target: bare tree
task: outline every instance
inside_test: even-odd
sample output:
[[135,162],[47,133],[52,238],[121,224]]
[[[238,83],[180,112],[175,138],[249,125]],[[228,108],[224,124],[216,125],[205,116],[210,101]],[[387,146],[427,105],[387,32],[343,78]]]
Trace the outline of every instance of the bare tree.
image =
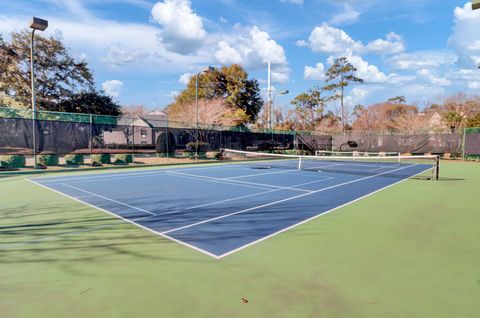
[[[248,121],[248,116],[243,109],[233,107],[226,104],[223,99],[219,98],[214,99],[203,99],[198,101],[198,122],[201,124],[231,126],[236,126]],[[170,121],[189,123],[196,123],[197,115],[197,108],[195,102],[186,102],[188,103],[175,104],[171,105],[165,110],[168,116]]]

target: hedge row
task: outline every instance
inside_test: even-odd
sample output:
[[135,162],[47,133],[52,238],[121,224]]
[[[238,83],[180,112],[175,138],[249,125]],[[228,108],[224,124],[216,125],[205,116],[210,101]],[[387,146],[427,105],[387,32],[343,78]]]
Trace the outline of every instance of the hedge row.
[[[128,164],[133,163],[133,156],[130,154],[115,154],[112,159],[110,154],[95,154],[91,156],[91,163],[97,165],[114,163],[115,164]],[[5,155],[0,157],[0,168],[16,169],[26,167],[26,160],[24,156],[20,155]],[[40,165],[47,166],[55,166],[59,165],[59,159],[58,155],[49,154],[45,155],[37,155],[37,161]],[[69,154],[64,157],[66,166],[76,166],[84,164],[84,156],[80,154]]]

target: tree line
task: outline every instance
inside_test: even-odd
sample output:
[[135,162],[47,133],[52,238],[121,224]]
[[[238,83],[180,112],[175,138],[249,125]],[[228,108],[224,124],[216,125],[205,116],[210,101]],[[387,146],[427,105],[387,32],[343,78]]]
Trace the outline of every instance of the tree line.
[[[357,105],[352,108],[345,107],[346,90],[349,85],[364,82],[356,73],[357,69],[344,56],[335,60],[325,73],[325,85],[312,88],[295,96],[291,101],[292,109],[286,110],[274,110],[274,129],[285,130],[313,130],[327,133],[347,131],[367,132],[366,131],[410,132],[428,129],[454,131],[464,127],[480,127],[480,97],[461,93],[446,97],[441,102],[428,104],[422,111],[417,105],[408,103],[404,96],[397,96],[382,102],[367,106]],[[198,120],[201,123],[230,126],[240,126],[266,128],[268,120],[268,106],[262,98],[259,83],[256,79],[251,78],[241,65],[234,64],[198,74],[198,108],[196,101],[196,75],[192,76],[186,86],[164,110],[171,121],[194,123]],[[85,60],[76,61],[62,42],[53,36],[47,37],[36,35],[36,52],[35,56],[36,74],[37,105],[39,110],[110,115],[142,115],[150,110],[141,105],[122,107],[103,92],[96,89],[93,74]],[[11,33],[8,42],[0,33],[0,106],[30,109],[31,88],[30,83],[30,33],[25,30]],[[327,106],[335,101],[341,105],[339,111]]]

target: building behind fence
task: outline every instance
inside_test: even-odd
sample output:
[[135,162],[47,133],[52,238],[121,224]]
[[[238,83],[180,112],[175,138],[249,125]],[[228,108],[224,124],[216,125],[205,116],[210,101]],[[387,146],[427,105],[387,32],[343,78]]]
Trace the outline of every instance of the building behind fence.
[[[33,129],[36,131],[36,154],[52,154],[63,155],[73,153],[85,154],[100,153],[143,153],[175,155],[194,149],[206,152],[226,148],[242,150],[275,151],[302,150],[311,152],[315,150],[351,150],[379,152],[394,152],[418,154],[430,153],[469,157],[480,156],[480,128],[465,129],[463,132],[430,134],[426,133],[411,134],[392,134],[354,133],[346,135],[333,135],[314,132],[278,131],[251,129],[203,124],[186,123],[168,121],[165,115],[155,114],[131,117],[125,116],[121,117],[41,111],[37,111],[35,122],[30,110],[6,108],[0,107],[0,154],[7,155],[14,154],[33,155]],[[352,148],[348,146],[348,141],[355,141],[358,147]]]

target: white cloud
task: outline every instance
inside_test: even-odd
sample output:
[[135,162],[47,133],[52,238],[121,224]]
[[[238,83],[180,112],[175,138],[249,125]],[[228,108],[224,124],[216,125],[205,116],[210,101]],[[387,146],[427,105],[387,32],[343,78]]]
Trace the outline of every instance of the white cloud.
[[360,13],[352,8],[347,2],[343,6],[343,11],[333,16],[329,22],[331,24],[336,25],[344,23],[352,23],[358,20]]
[[181,75],[178,81],[180,83],[184,85],[188,85],[188,84],[190,80],[193,75],[192,73],[185,73]]
[[244,61],[243,60],[239,52],[224,41],[220,41],[218,45],[218,49],[217,50],[214,54],[216,59],[218,63],[223,64],[240,64]]
[[456,7],[454,10],[454,22],[453,33],[449,39],[448,44],[455,50],[459,57],[459,63],[466,67],[476,67],[480,62],[480,10],[472,11],[470,2],[468,2],[462,7]]
[[247,69],[256,70],[263,68],[270,61],[272,64],[272,81],[282,83],[288,81],[289,67],[288,69],[287,60],[284,48],[271,38],[269,34],[256,26],[244,29],[238,26],[236,28],[237,37],[226,36],[220,41],[214,54],[216,62],[222,64],[227,64],[236,63],[244,65]]
[[325,23],[321,26],[318,26],[313,29],[307,41],[303,40],[296,41],[296,46],[308,46],[314,52],[320,53],[349,55],[353,53],[358,54],[365,54],[369,53],[380,54],[396,54],[405,51],[405,45],[403,37],[393,32],[388,33],[385,37],[385,39],[377,39],[365,45],[360,41],[356,41],[342,29],[336,28]]
[[370,90],[367,88],[353,87],[349,95],[347,95],[345,99],[345,103],[347,106],[351,106],[359,104],[363,104],[365,100],[370,93]]
[[393,56],[388,62],[392,68],[403,70],[415,70],[427,68],[437,68],[443,66],[450,66],[456,63],[457,59],[456,55],[449,52],[441,51],[417,51],[419,52],[408,53],[404,53],[397,55]]
[[102,58],[102,62],[103,61],[111,65],[118,66],[133,63],[149,55],[148,53],[141,50],[136,50],[126,49],[120,46],[114,46],[109,48],[106,56]]
[[173,99],[176,98],[179,94],[179,92],[177,91],[171,91],[170,93],[165,96],[171,98]]
[[370,64],[361,57],[353,55],[348,58],[349,62],[357,68],[356,75],[368,83],[386,83],[389,79],[389,77],[395,77],[395,74],[393,74],[388,77],[382,72],[378,68],[377,66]]
[[480,88],[480,83],[479,81],[475,81],[473,82],[469,82],[468,84],[468,88],[472,90],[479,90]]
[[162,25],[162,30],[159,35],[159,38],[169,51],[181,54],[191,54],[196,52],[203,44],[207,34],[204,28],[202,18],[192,11],[190,0],[164,0],[164,2],[157,2],[151,12],[153,20]]
[[403,38],[399,35],[393,32],[391,32],[386,35],[386,39],[377,39],[373,41],[368,43],[365,48],[365,53],[388,54],[395,54],[403,52],[405,50],[405,46]]
[[422,69],[416,72],[420,80],[422,80],[433,85],[440,86],[449,86],[452,84],[451,81],[445,78],[438,77],[431,74],[429,70],[427,69]]
[[347,33],[340,29],[332,27],[325,23],[321,26],[315,27],[308,38],[308,42],[302,41],[297,41],[297,45],[303,46],[308,45],[313,52],[333,54],[351,52],[360,50],[363,46],[360,42],[354,41]]
[[102,83],[102,88],[105,93],[109,96],[113,97],[114,98],[118,98],[124,85],[122,81],[116,80],[110,80]]
[[219,18],[220,22],[224,23],[228,23],[228,19],[226,19],[226,18],[222,16]]
[[286,3],[299,4],[303,4],[304,2],[304,0],[281,0],[281,2]]
[[314,66],[305,66],[304,69],[304,79],[309,80],[324,80],[325,78],[325,67],[323,63],[318,63]]

